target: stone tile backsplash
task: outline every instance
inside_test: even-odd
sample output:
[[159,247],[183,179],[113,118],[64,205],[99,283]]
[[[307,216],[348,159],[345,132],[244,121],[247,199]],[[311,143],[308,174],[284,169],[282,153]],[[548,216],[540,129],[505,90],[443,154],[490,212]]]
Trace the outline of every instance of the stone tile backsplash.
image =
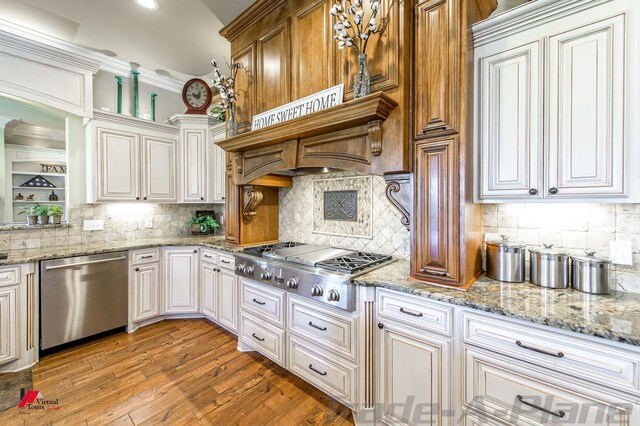
[[512,203],[510,204],[487,204],[483,206],[484,233],[508,235],[511,240],[534,246],[545,244],[552,244],[558,248],[563,248],[573,254],[582,254],[586,251],[596,251],[599,255],[609,256],[610,241],[632,241],[634,250],[633,266],[613,265],[611,281],[619,290],[640,293],[640,204],[534,204]]
[[[313,228],[314,214],[313,181],[342,178],[353,177],[354,173],[333,173],[329,174],[293,177],[293,188],[280,190],[280,213],[279,233],[281,241],[290,240],[392,255],[407,259],[409,258],[409,232],[401,223],[401,214],[387,201],[385,194],[386,184],[382,176],[372,176],[373,185],[372,198],[372,224],[373,238],[338,235],[330,235],[314,233]],[[335,189],[331,187],[331,181],[324,182],[322,190],[345,190],[341,185],[344,181],[337,180]],[[329,224],[325,224],[325,232],[336,233],[344,232],[340,223],[336,222],[333,231]]]
[[[116,244],[120,242],[191,235],[187,224],[188,220],[194,215],[195,211],[206,210],[213,210],[217,220],[224,211],[224,205],[187,205],[153,204],[83,204],[67,208],[69,227],[0,231],[0,251],[5,250],[36,249],[42,247],[54,247],[81,244],[99,243]],[[104,220],[104,230],[98,231],[83,231],[83,221],[92,219]],[[148,216],[153,218],[153,228],[145,229],[145,220]],[[224,235],[224,230],[221,226],[216,235]]]

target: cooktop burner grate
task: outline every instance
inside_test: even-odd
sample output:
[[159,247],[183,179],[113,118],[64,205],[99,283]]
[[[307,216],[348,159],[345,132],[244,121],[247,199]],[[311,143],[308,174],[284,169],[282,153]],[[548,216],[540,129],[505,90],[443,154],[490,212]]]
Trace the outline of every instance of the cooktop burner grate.
[[390,260],[392,256],[361,252],[356,252],[347,256],[342,256],[318,262],[315,266],[321,268],[335,271],[346,272],[352,274],[386,261]]
[[264,253],[273,251],[279,249],[295,247],[305,245],[304,243],[294,242],[283,242],[274,244],[270,244],[259,246],[245,248],[242,252],[262,257]]

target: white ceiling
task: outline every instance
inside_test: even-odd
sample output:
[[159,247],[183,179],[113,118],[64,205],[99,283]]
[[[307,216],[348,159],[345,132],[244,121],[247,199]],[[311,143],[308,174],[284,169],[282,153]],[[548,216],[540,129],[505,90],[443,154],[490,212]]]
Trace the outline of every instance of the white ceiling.
[[194,76],[211,75],[210,61],[214,58],[223,64],[225,57],[228,61],[230,49],[228,42],[219,35],[219,30],[252,4],[254,0],[158,0],[160,7],[156,12],[143,9],[132,0],[0,0],[1,19],[5,20],[90,49],[98,51],[126,62],[138,63],[143,69],[152,71],[161,76],[170,76],[184,81]]

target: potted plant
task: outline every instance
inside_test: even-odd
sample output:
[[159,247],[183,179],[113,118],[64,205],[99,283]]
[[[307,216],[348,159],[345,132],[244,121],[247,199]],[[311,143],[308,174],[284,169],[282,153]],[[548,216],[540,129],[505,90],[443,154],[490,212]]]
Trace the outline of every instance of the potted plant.
[[49,206],[43,205],[38,205],[36,208],[36,213],[38,217],[38,223],[42,225],[45,225],[49,223]]
[[20,215],[25,214],[26,216],[26,221],[27,225],[36,225],[37,223],[38,205],[27,205],[16,214]]
[[48,208],[48,213],[51,218],[51,222],[54,224],[61,224],[61,219],[63,214],[63,210],[62,207],[58,206],[52,206]]
[[197,215],[189,220],[188,224],[191,228],[192,234],[202,234],[211,233],[215,231],[219,226],[218,222],[210,215]]

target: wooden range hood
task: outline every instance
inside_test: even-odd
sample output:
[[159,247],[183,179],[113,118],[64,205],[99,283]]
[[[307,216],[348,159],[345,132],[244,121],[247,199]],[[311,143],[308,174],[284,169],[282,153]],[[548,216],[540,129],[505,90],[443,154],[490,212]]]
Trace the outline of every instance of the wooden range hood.
[[381,91],[368,96],[347,102],[332,108],[314,113],[258,130],[248,132],[217,142],[220,147],[233,155],[232,168],[232,180],[234,185],[282,186],[282,178],[274,179],[264,178],[268,175],[280,175],[287,179],[293,175],[317,173],[321,171],[334,170],[370,173],[375,159],[380,156],[385,148],[382,142],[383,123],[399,104]]

